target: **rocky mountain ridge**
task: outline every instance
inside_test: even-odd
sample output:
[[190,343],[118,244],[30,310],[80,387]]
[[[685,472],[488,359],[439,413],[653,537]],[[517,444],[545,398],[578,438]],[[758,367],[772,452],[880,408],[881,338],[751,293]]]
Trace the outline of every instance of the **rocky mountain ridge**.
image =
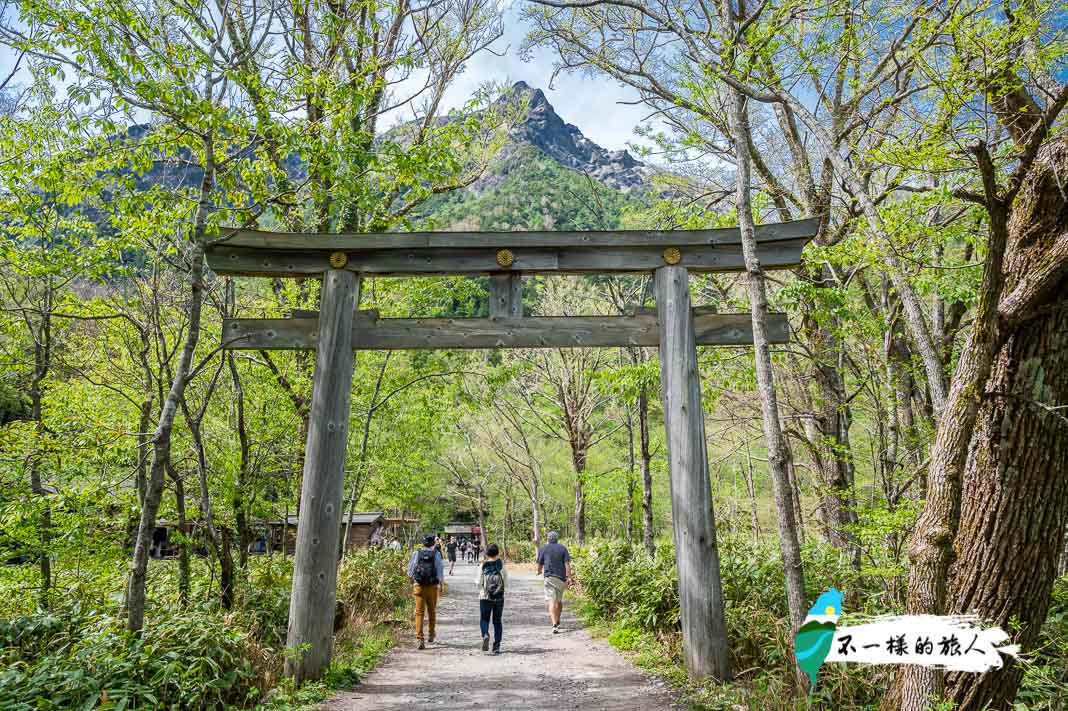
[[565,122],[557,113],[541,89],[530,87],[525,81],[518,81],[513,85],[510,100],[527,99],[527,112],[525,118],[512,131],[512,143],[524,143],[535,147],[564,167],[580,172],[611,188],[625,192],[646,187],[650,171],[645,164],[637,160],[626,150],[609,151],[587,138],[577,126]]

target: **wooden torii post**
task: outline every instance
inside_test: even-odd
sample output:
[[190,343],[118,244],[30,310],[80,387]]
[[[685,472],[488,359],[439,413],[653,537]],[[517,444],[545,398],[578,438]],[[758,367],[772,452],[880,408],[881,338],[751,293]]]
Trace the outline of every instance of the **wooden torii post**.
[[[299,514],[287,647],[303,652],[287,656],[285,673],[299,682],[320,677],[331,659],[343,483],[354,350],[659,346],[684,649],[690,672],[696,676],[719,676],[726,668],[727,645],[696,351],[696,345],[745,345],[753,342],[750,314],[721,314],[690,305],[688,273],[744,271],[744,262],[737,228],[689,231],[471,232],[372,234],[295,234],[224,228],[223,237],[208,249],[207,262],[220,275],[322,278],[320,312],[299,312],[286,319],[228,319],[223,326],[224,347],[234,349],[315,349],[316,361]],[[625,316],[527,317],[522,314],[521,279],[524,274],[643,273],[654,273],[656,307]],[[490,275],[490,318],[381,319],[375,311],[359,311],[361,280],[368,276]],[[756,233],[760,263],[767,269],[798,266],[804,245],[816,234],[818,219],[759,226]],[[767,327],[774,343],[789,339],[786,316],[774,313]]]

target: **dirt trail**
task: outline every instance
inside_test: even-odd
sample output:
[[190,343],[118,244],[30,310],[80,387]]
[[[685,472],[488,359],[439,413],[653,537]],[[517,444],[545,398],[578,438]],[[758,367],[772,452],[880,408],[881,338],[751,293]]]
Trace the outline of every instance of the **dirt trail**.
[[329,711],[383,711],[419,709],[530,709],[560,711],[649,711],[679,708],[660,682],[651,681],[603,641],[593,639],[566,609],[558,636],[552,634],[544,607],[542,581],[531,572],[511,568],[503,618],[504,630],[501,655],[495,657],[481,651],[474,564],[457,564],[454,576],[447,576],[448,591],[439,604],[437,640],[424,651],[417,650],[411,639],[391,653],[381,666],[354,690],[338,694],[319,708]]

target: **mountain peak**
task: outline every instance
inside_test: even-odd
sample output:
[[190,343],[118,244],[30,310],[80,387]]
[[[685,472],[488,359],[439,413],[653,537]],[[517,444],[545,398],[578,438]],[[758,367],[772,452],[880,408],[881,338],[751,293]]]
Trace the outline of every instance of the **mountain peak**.
[[513,84],[510,100],[526,100],[526,118],[512,130],[513,141],[532,145],[565,167],[584,173],[610,187],[626,192],[646,185],[647,168],[626,150],[609,151],[590,140],[575,126],[564,121],[556,112],[541,89],[533,87],[521,80]]

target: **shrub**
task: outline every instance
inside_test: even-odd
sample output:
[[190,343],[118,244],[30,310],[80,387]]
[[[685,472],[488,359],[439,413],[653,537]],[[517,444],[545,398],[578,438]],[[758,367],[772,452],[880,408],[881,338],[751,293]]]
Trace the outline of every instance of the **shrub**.
[[616,619],[621,625],[628,625],[654,632],[676,631],[679,623],[679,606],[677,577],[672,549],[664,546],[652,558],[642,549],[617,543],[596,545],[587,552],[580,549],[573,562],[575,577],[587,599],[599,616]]
[[510,562],[518,564],[534,562],[537,552],[533,543],[529,541],[520,541],[507,544],[505,552],[505,556]]
[[405,552],[386,549],[369,548],[348,551],[338,572],[337,599],[347,625],[352,626],[359,622],[379,622],[389,617],[408,595],[409,585],[406,569],[408,560]]
[[42,614],[18,619],[6,624],[0,652],[0,709],[48,709],[105,707],[203,709],[248,705],[260,696],[245,634],[212,616],[199,612],[175,612],[145,628],[141,637],[125,631],[122,620],[111,616],[75,615],[67,619]]
[[237,614],[241,624],[257,643],[276,649],[285,647],[287,634],[292,572],[292,561],[273,556],[252,566],[247,583],[239,587]]

